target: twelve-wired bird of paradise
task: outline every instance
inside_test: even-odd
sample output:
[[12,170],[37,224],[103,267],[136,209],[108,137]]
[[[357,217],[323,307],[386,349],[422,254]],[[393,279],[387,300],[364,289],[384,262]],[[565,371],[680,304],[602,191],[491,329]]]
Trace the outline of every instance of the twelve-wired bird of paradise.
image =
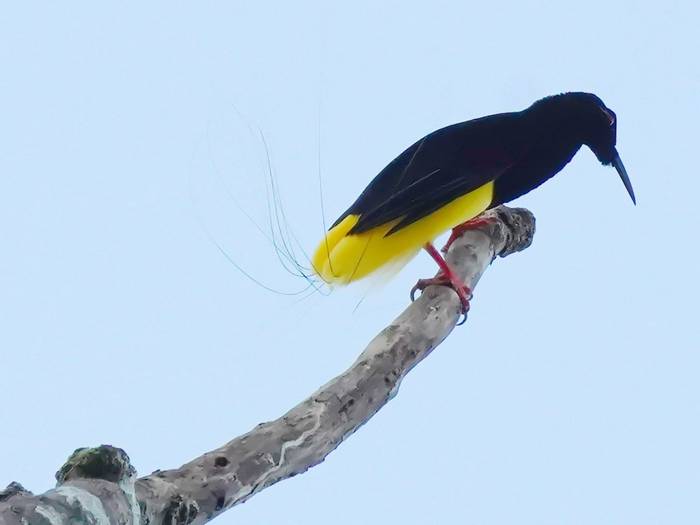
[[491,115],[442,128],[427,135],[405,150],[375,177],[357,199],[335,222],[319,245],[312,259],[313,270],[329,285],[344,285],[363,278],[381,269],[398,269],[425,248],[441,269],[435,278],[419,280],[413,291],[435,283],[452,286],[461,300],[464,314],[468,309],[471,293],[432,244],[436,237],[453,227],[453,232],[443,252],[462,231],[478,224],[478,220],[469,222],[485,210],[510,201],[534,189],[563,169],[583,145],[588,146],[602,164],[614,166],[633,201],[635,197],[631,183],[616,148],[616,115],[594,94],[577,92],[551,96],[538,101],[523,111]]

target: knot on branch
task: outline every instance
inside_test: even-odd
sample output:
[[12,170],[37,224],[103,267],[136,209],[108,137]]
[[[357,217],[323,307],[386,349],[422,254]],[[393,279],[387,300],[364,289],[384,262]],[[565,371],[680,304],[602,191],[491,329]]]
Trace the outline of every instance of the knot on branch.
[[187,525],[193,522],[199,513],[199,507],[196,501],[192,500],[187,500],[180,495],[176,495],[171,498],[167,507],[164,512],[164,515],[162,523],[165,525]]
[[80,479],[101,479],[116,483],[124,482],[136,475],[136,471],[131,464],[128,456],[124,450],[108,445],[103,445],[93,448],[77,448],[56,474],[56,478],[59,485],[71,480]]

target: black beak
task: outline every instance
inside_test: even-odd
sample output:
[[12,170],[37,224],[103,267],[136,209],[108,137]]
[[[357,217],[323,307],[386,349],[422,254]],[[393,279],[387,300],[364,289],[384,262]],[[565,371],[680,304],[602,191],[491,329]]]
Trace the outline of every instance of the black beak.
[[612,164],[617,171],[632,201],[636,206],[636,200],[633,188],[630,180],[626,170],[622,161],[618,153],[613,160]]

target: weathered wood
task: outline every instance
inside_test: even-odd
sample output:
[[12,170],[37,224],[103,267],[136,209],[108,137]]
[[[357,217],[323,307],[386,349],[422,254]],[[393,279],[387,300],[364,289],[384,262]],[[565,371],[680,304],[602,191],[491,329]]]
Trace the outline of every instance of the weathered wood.
[[[135,472],[123,450],[106,446],[76,451],[57,474],[58,488],[36,497],[15,483],[0,495],[0,524],[57,525],[75,520],[90,524],[202,524],[274,483],[303,472],[319,463],[345,439],[366,422],[395,395],[404,376],[446,338],[455,326],[460,315],[460,302],[453,290],[441,286],[429,286],[419,298],[373,339],[350,368],[329,382],[277,420],[261,424],[252,430],[176,469],[159,471],[135,480]],[[535,219],[528,210],[499,207],[484,214],[490,223],[463,234],[450,248],[446,258],[472,290],[492,260],[521,250],[530,245],[535,229]]]
[[41,495],[33,495],[17,483],[11,483],[6,490],[0,493],[0,525],[59,525],[77,523],[89,525],[124,524],[141,524],[141,511],[135,495],[134,483],[136,479],[136,472],[124,450],[106,445],[95,448],[82,448],[75,451],[56,474],[57,487]]

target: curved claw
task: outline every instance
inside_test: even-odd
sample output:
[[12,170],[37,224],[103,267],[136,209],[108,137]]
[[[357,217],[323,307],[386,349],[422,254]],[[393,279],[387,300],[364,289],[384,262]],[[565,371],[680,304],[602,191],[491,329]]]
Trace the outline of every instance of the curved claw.
[[428,286],[432,285],[445,284],[449,285],[449,281],[447,281],[439,275],[434,278],[428,279],[419,279],[415,285],[412,288],[410,292],[410,297],[412,302],[415,301],[415,295],[416,291],[420,290],[422,292]]
[[410,291],[410,296],[411,302],[414,302],[415,300],[415,295],[416,291],[420,289],[422,293],[422,290],[419,286],[417,282],[416,285],[413,286]]
[[469,299],[464,299],[458,292],[458,295],[460,295],[460,299],[462,304],[462,310],[460,314],[461,319],[457,322],[456,326],[460,326],[464,324],[466,322],[467,318],[467,314],[470,309],[470,306]]
[[462,307],[461,316],[461,320],[458,321],[456,326],[459,326],[465,323],[467,319],[467,314],[470,309],[470,300],[472,296],[471,291],[465,286],[464,288],[460,289],[453,288],[457,294],[460,300]]

